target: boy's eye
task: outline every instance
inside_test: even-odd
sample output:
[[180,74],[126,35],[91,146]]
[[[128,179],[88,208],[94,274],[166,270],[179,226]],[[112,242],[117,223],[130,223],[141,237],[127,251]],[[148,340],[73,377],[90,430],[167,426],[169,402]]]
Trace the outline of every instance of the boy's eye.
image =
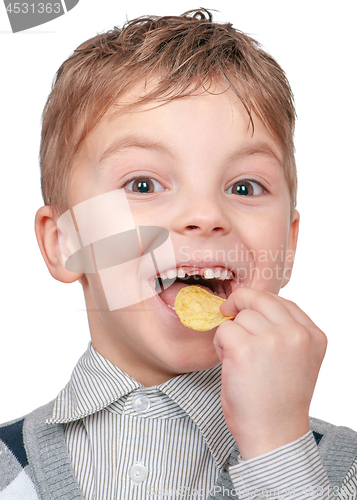
[[148,194],[164,190],[165,188],[157,181],[151,178],[145,177],[139,177],[141,178],[136,178],[130,181],[123,186],[127,190],[143,194]]
[[266,189],[259,183],[255,181],[247,180],[242,180],[233,184],[226,192],[229,193],[238,195],[243,196],[251,196],[260,195],[266,193]]

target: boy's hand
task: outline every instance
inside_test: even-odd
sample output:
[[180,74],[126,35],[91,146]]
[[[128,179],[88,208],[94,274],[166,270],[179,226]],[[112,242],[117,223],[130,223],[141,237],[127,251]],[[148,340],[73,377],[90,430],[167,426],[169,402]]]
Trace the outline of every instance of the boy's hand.
[[324,334],[296,304],[270,293],[265,293],[252,289],[243,287],[234,291],[221,307],[222,315],[237,315],[233,321],[227,321],[218,327],[214,339],[214,344],[222,364],[222,379],[221,402],[227,425],[237,444],[243,459],[248,459],[261,455],[299,438],[309,431],[309,408],[320,367],[326,350],[327,340]]

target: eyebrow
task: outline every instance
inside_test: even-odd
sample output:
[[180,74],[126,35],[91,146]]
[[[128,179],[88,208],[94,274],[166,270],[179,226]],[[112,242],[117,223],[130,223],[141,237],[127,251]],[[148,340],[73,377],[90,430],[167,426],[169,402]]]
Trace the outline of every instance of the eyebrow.
[[232,162],[239,159],[256,154],[269,157],[276,161],[281,167],[283,164],[282,160],[272,146],[271,146],[266,142],[262,141],[258,141],[257,143],[250,145],[245,146],[240,149],[236,151],[231,155],[229,157],[228,161]]
[[[166,146],[159,142],[133,135],[129,135],[115,140],[102,154],[97,164],[99,166],[110,159],[117,154],[128,148],[134,148],[155,151],[169,156],[173,158],[174,156],[173,152]],[[226,159],[227,163],[233,162],[242,158],[256,154],[269,157],[276,161],[282,167],[282,160],[272,146],[263,141],[259,141],[254,144],[245,146],[234,152]]]
[[100,158],[97,165],[100,165],[105,162],[109,160],[114,156],[119,153],[128,148],[135,148],[149,150],[154,151],[165,154],[172,157],[174,156],[170,149],[165,146],[161,143],[144,138],[136,136],[128,136],[116,139],[103,153]]

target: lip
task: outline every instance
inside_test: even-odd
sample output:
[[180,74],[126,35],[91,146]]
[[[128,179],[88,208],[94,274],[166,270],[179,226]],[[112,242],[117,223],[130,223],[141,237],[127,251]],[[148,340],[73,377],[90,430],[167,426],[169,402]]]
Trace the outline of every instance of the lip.
[[158,306],[164,313],[168,314],[178,322],[178,324],[182,325],[183,326],[176,312],[172,309],[162,300],[158,294],[155,294],[154,299],[157,302]]
[[[233,274],[233,278],[229,282],[231,290],[230,294],[234,292],[238,287],[243,286],[244,280],[240,278],[239,273],[240,275],[239,269],[229,266],[222,262],[205,262],[200,262],[196,261],[186,261],[181,263],[177,262],[175,269],[183,269],[187,274],[196,273],[203,275],[204,270],[208,268],[213,269],[221,268],[220,269],[229,271]],[[177,320],[180,324],[181,323],[176,312],[172,309],[160,298],[159,294],[155,292],[155,299],[157,302],[158,306],[161,310]],[[156,274],[148,279],[151,290],[155,291],[155,279],[159,275]],[[163,273],[170,269],[162,270],[160,271]]]

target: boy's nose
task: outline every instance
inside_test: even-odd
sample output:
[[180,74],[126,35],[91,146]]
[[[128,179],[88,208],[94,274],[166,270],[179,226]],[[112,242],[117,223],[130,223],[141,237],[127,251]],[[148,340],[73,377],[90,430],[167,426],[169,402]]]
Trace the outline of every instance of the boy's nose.
[[222,235],[228,233],[231,228],[230,220],[223,207],[219,206],[214,200],[205,201],[197,200],[189,203],[188,199],[174,220],[174,230],[180,233],[190,234],[194,233],[200,236],[207,236]]

